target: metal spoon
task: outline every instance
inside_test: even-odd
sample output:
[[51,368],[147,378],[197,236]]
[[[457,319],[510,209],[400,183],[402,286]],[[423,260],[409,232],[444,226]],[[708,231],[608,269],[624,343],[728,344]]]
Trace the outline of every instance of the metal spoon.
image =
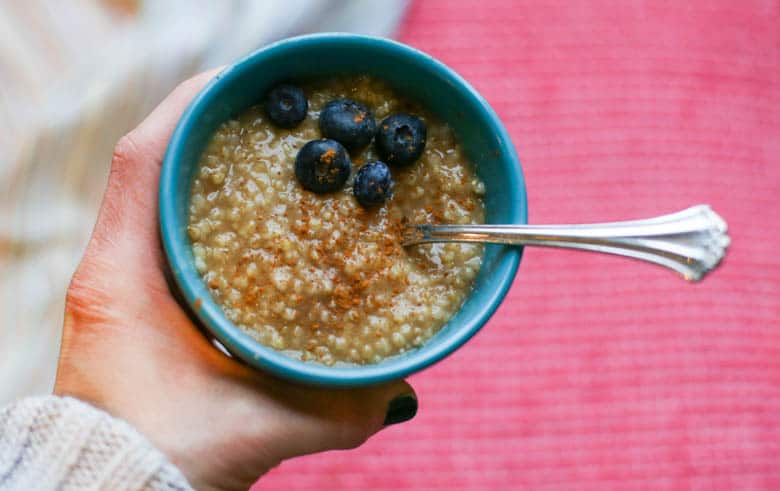
[[681,274],[687,281],[699,281],[719,264],[730,242],[726,222],[707,205],[697,205],[679,212],[650,219],[596,224],[560,225],[439,225],[424,224],[407,225],[402,232],[402,245],[407,246],[437,242],[470,242],[541,246],[578,249],[625,256],[650,262],[669,268]]

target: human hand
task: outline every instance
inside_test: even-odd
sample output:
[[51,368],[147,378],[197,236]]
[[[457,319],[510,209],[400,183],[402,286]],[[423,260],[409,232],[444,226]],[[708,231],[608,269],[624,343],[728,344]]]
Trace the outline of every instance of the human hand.
[[217,72],[211,70],[183,83],[140,124],[117,144],[100,213],[89,244],[68,289],[55,394],[77,397],[133,424],[177,465],[197,490],[246,489],[262,474],[286,458],[327,450],[354,448],[388,424],[413,418],[417,405],[411,386],[401,381],[370,388],[343,390],[304,387],[285,382],[251,369],[218,351],[195,326],[169,292],[164,273],[166,267],[160,244],[157,220],[157,190],[162,158],[174,126],[189,101]]

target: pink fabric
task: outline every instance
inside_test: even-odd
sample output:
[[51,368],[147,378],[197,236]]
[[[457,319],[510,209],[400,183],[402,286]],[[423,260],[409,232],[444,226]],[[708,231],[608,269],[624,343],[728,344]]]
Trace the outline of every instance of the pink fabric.
[[665,270],[623,259],[554,250],[526,250],[517,279],[504,305],[482,332],[455,355],[411,380],[422,404],[416,420],[382,432],[359,450],[312,456],[285,463],[262,480],[255,489],[335,490],[506,489],[561,490],[584,489],[780,489],[780,152],[780,4],[776,1],[445,1],[424,0],[413,5],[400,38],[448,63],[479,89],[504,120],[519,153],[527,179],[531,223],[580,222],[647,217],[707,201],[729,221],[733,244],[723,266],[701,284],[689,285]]

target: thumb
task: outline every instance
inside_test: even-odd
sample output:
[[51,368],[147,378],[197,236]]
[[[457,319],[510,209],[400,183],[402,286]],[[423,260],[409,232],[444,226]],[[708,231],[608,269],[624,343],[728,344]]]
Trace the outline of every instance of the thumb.
[[[225,488],[247,489],[259,476],[286,459],[331,450],[356,448],[372,436],[388,426],[410,420],[415,416],[418,407],[417,398],[411,386],[402,380],[375,387],[351,389],[316,388],[289,383],[242,367],[251,388],[248,400],[244,392],[241,398],[226,398],[221,410],[226,417],[221,419],[232,427],[220,433],[222,440],[200,451],[199,446],[185,438],[174,439],[179,447],[171,450],[171,454],[178,456],[177,463],[188,476],[198,481],[209,482],[219,475],[219,485]],[[203,462],[209,462],[208,470],[204,470]]]
[[281,416],[290,424],[280,426],[285,433],[284,438],[274,438],[275,442],[285,442],[280,449],[280,459],[335,449],[349,449],[358,447],[374,434],[391,425],[411,420],[416,414],[418,407],[417,397],[412,387],[404,381],[398,381],[377,387],[342,390],[325,389],[312,391],[311,387],[298,394],[300,398],[286,398]]

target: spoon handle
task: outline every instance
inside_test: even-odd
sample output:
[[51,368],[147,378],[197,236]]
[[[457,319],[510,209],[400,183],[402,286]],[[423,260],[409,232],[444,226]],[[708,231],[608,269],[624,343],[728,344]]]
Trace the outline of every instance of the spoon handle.
[[669,268],[683,275],[686,280],[697,281],[717,266],[730,242],[726,222],[707,205],[697,205],[679,212],[650,219],[596,224],[564,225],[437,225],[423,224],[407,226],[403,233],[403,246],[437,242],[470,242],[553,247],[578,249],[625,256],[650,262]]

